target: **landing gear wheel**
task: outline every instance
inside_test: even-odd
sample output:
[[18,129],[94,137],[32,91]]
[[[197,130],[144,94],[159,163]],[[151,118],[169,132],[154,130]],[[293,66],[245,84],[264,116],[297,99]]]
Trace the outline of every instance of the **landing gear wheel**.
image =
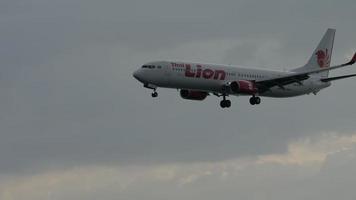
[[158,95],[159,94],[155,91],[150,95],[154,98],[156,98]]
[[231,101],[230,100],[226,100],[225,103],[227,108],[230,108],[231,106]]
[[226,99],[227,94],[225,93],[224,92],[221,96],[223,97],[223,100],[220,101],[220,107],[223,108],[229,108],[231,105],[231,101]]
[[223,100],[220,102],[220,106],[223,108],[229,108],[231,105],[231,101],[229,100]]
[[255,97],[251,97],[249,100],[249,101],[251,105],[255,105],[256,104],[255,99]]
[[251,97],[249,101],[251,105],[257,105],[261,103],[261,101],[260,97],[256,97],[254,96],[252,97]]
[[221,100],[223,101],[220,101],[220,106],[221,108],[225,108],[226,107],[225,102],[225,100]]
[[260,97],[255,97],[255,102],[257,105],[261,103],[261,101]]

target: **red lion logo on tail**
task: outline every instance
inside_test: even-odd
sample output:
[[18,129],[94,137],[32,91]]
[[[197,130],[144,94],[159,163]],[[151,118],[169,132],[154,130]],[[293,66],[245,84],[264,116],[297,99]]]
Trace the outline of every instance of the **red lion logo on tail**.
[[320,68],[329,67],[330,63],[330,55],[328,53],[328,49],[325,49],[325,51],[321,50],[318,50],[316,53],[317,58],[317,62]]

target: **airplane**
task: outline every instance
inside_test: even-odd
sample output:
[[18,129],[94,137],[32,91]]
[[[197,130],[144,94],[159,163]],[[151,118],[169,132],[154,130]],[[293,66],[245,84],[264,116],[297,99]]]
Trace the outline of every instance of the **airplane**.
[[335,77],[328,77],[329,71],[335,69],[352,65],[356,62],[356,52],[350,61],[340,65],[330,66],[332,52],[335,34],[336,29],[328,29],[308,61],[304,66],[293,69],[289,71],[283,71],[249,68],[238,66],[230,66],[218,64],[195,63],[187,62],[163,61],[158,61],[146,63],[133,73],[134,78],[141,82],[145,88],[152,89],[152,97],[158,97],[157,87],[177,89],[180,91],[180,95],[183,99],[203,101],[210,93],[221,98],[220,105],[223,109],[231,107],[231,101],[226,98],[231,95],[236,96],[251,96],[249,100],[251,105],[257,105],[261,103],[261,97],[271,97],[280,98],[293,97],[312,93],[315,95],[321,90],[330,86],[332,81],[343,79],[356,76],[356,74],[352,74]]

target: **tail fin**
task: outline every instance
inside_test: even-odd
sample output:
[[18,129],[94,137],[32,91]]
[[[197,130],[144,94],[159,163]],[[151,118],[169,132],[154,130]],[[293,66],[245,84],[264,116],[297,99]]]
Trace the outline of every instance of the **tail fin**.
[[[302,67],[293,70],[293,71],[298,72],[303,72],[320,69],[321,68],[326,68],[330,67],[331,58],[334,40],[335,34],[336,29],[328,29],[317,47],[314,51],[311,57],[307,63],[307,64]],[[327,78],[328,76],[329,71],[326,71],[316,74],[323,78]]]

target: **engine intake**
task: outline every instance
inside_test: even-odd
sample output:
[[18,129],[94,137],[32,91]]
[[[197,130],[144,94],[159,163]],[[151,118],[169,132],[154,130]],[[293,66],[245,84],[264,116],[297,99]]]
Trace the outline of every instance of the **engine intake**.
[[254,81],[244,80],[238,80],[240,81],[235,81],[230,83],[230,87],[231,89],[234,93],[247,94],[252,94],[252,95],[257,93],[257,89],[256,85]]
[[181,90],[180,91],[180,95],[183,99],[194,100],[198,100],[200,101],[205,99],[208,95],[208,93],[206,92],[200,91],[196,91],[183,89]]

